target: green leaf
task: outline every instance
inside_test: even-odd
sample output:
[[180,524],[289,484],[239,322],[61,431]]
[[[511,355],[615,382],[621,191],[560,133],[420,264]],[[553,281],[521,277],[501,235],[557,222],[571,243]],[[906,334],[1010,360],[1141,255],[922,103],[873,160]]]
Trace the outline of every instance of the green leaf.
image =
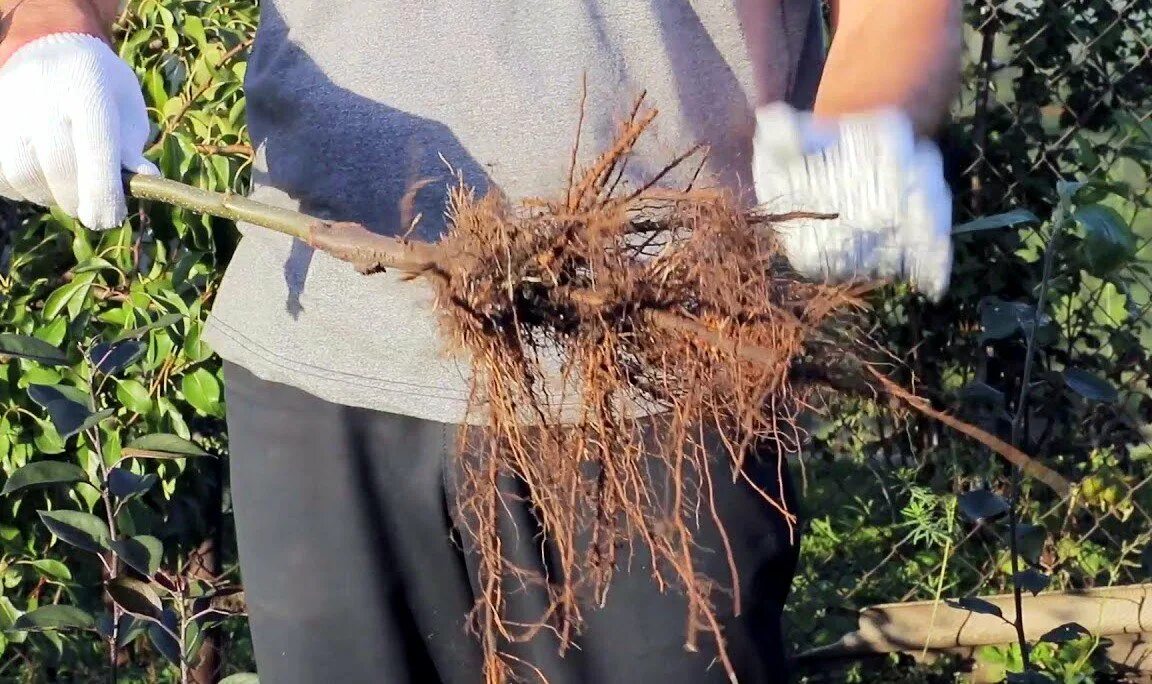
[[1152,442],[1145,442],[1141,443],[1128,445],[1128,454],[1130,459],[1134,461],[1146,461],[1152,459]]
[[1137,246],[1135,237],[1122,217],[1112,208],[1104,205],[1094,204],[1077,209],[1074,213],[1074,219],[1085,229],[1085,237],[1083,247],[1089,269],[1094,275],[1103,276],[1125,265],[1135,256]]
[[1047,534],[1046,529],[1042,526],[1025,523],[1021,523],[1016,526],[1016,544],[1019,555],[1032,563],[1037,563],[1043,550]]
[[19,469],[8,478],[0,495],[6,495],[29,487],[60,483],[70,483],[88,481],[87,473],[75,464],[56,461],[42,461],[29,464]]
[[147,349],[146,345],[136,340],[127,340],[119,343],[101,343],[94,346],[89,353],[89,359],[98,371],[107,375],[112,375],[129,366],[140,358]]
[[26,613],[17,618],[13,625],[13,629],[24,631],[46,631],[73,628],[77,629],[90,630],[95,628],[95,620],[90,614],[76,607],[67,605],[48,605]]
[[92,312],[88,310],[84,310],[77,316],[71,319],[68,323],[68,336],[74,339],[79,339],[87,336],[87,327],[92,318]]
[[34,384],[29,386],[27,391],[30,399],[46,410],[50,402],[58,400],[68,400],[91,409],[92,401],[90,394],[86,391],[73,386],[61,384],[52,385]]
[[152,398],[147,387],[139,381],[132,378],[128,378],[118,382],[116,393],[117,398],[125,408],[138,414],[147,414],[152,408]]
[[78,297],[82,299],[86,297],[86,294],[97,274],[90,272],[77,275],[72,281],[61,286],[52,292],[45,300],[43,314],[45,318],[55,318],[61,315],[64,310],[72,301]]
[[67,399],[49,401],[46,407],[52,422],[62,439],[67,439],[73,435],[91,428],[114,414],[114,409],[106,409],[96,413],[91,412],[88,407]]
[[980,308],[981,322],[983,330],[981,341],[999,340],[1011,337],[1020,331],[1024,321],[1031,322],[1034,317],[1034,306],[1024,303],[1006,302],[992,296],[981,303]]
[[66,444],[50,421],[46,420],[37,420],[34,430],[33,442],[37,450],[46,455],[63,454],[66,450]]
[[108,474],[108,487],[111,494],[120,499],[125,499],[141,495],[147,492],[159,481],[159,477],[152,473],[139,475],[123,468],[113,468]]
[[63,541],[82,550],[98,553],[106,549],[110,538],[107,523],[91,514],[77,511],[60,510],[58,511],[40,511],[39,515],[42,521],[54,535]]
[[124,613],[121,617],[118,642],[121,647],[125,647],[133,642],[139,637],[147,633],[149,622]]
[[225,678],[218,683],[221,684],[259,684],[259,680],[257,674],[253,673],[236,673]]
[[62,318],[57,318],[39,328],[36,337],[58,348],[63,343],[68,331],[68,321]]
[[1034,224],[1040,222],[1039,218],[1029,210],[1018,209],[1009,212],[981,218],[956,226],[952,229],[952,234],[956,235],[1000,229],[1021,224]]
[[172,459],[191,457],[202,457],[211,455],[191,442],[176,435],[159,433],[143,436],[131,442],[121,452],[126,456],[147,458]]
[[22,631],[17,632],[13,629],[16,621],[22,613],[14,606],[8,597],[4,596],[0,598],[0,633],[4,634],[10,643],[23,643],[26,639],[26,633]]
[[988,405],[999,410],[1005,406],[1005,397],[1003,393],[985,383],[977,381],[969,384],[959,391],[959,398],[965,402]]
[[1118,397],[1118,391],[1106,380],[1085,371],[1073,368],[1064,370],[1063,375],[1066,385],[1078,394],[1088,399],[1105,403],[1113,403]]
[[193,658],[199,651],[204,639],[205,633],[202,627],[202,620],[192,620],[187,622],[185,627],[183,652]]
[[163,554],[163,547],[160,540],[152,536],[142,535],[110,542],[109,546],[118,557],[126,564],[141,574],[151,577],[158,571]]
[[185,284],[192,269],[205,255],[203,252],[192,250],[184,254],[177,262],[172,271],[171,277],[173,286],[179,291],[180,287]]
[[205,50],[208,44],[203,21],[198,17],[192,14],[186,14],[183,19],[183,33],[194,40],[201,51]]
[[26,381],[27,385],[56,385],[61,383],[63,377],[59,367],[52,367],[35,364],[31,364],[27,367],[21,369],[20,381]]
[[69,365],[67,356],[63,351],[44,341],[30,336],[12,333],[0,333],[0,355],[29,359],[48,366],[65,366]]
[[122,575],[106,583],[106,590],[114,602],[126,612],[134,616],[150,620],[159,620],[163,609],[162,601],[154,589],[146,583],[127,576]]
[[21,563],[33,566],[43,575],[49,578],[64,581],[68,581],[72,579],[71,572],[65,564],[55,559],[36,559],[38,560],[21,561]]
[[211,357],[213,352],[207,343],[202,340],[202,325],[198,324],[190,324],[184,342],[183,354],[190,361],[194,363],[199,363],[204,361]]
[[182,377],[182,390],[185,397],[191,405],[206,414],[213,414],[217,412],[221,394],[221,390],[219,382],[211,372],[204,368],[200,368]]
[[987,519],[995,518],[1008,512],[1009,504],[1004,498],[990,491],[982,489],[976,489],[968,492],[959,497],[958,503],[961,511],[970,519],[977,522]]
[[181,645],[170,634],[160,627],[161,623],[173,633],[178,633],[178,616],[170,609],[165,608],[161,614],[160,622],[151,622],[148,627],[148,635],[156,649],[170,662],[175,665],[179,665],[183,657]]
[[1014,574],[1014,582],[1023,590],[1031,592],[1034,596],[1048,587],[1051,581],[1050,577],[1032,568],[1028,568]]
[[[84,264],[94,258],[105,261],[94,256],[94,251],[89,239],[87,231],[81,230],[76,230],[73,234],[72,250],[75,257],[79,264],[75,272],[82,272]],[[53,214],[55,216],[62,213],[58,207],[53,207]]]
[[92,257],[83,260],[73,271],[78,274],[92,272],[99,272],[105,270],[115,271],[116,266],[107,260],[101,257]]
[[1117,288],[1112,282],[1105,283],[1099,294],[1098,304],[1093,312],[1093,319],[1097,324],[1109,327],[1119,327],[1129,318],[1128,297]]
[[182,314],[175,313],[162,315],[152,322],[127,331],[121,334],[115,338],[114,342],[120,342],[131,339],[136,339],[151,331],[169,327],[178,323],[185,318]]
[[8,589],[14,588],[20,585],[23,580],[22,574],[15,567],[9,567],[3,572],[2,576],[3,588]]

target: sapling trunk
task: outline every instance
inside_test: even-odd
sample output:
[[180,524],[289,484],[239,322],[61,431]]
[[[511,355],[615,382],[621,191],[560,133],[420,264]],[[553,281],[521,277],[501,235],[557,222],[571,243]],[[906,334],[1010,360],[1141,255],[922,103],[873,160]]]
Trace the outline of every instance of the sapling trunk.
[[[157,201],[187,210],[248,224],[294,237],[349,263],[362,272],[370,273],[390,268],[426,275],[436,272],[431,266],[443,257],[434,244],[415,240],[402,240],[373,233],[360,224],[329,222],[306,214],[261,203],[244,197],[205,190],[163,178],[136,174],[125,174],[127,190],[136,199]],[[989,448],[1030,476],[1036,478],[1062,496],[1070,492],[1071,484],[1060,475],[989,432],[931,408],[928,402],[907,391],[885,376],[869,367],[883,390],[918,411],[945,424]],[[753,363],[765,363],[776,359],[777,352],[747,344],[740,345],[696,321],[666,312],[657,312],[651,315],[654,325],[690,332],[708,343],[728,347],[744,359]],[[574,295],[594,302],[594,293]],[[784,215],[807,217],[813,214]]]

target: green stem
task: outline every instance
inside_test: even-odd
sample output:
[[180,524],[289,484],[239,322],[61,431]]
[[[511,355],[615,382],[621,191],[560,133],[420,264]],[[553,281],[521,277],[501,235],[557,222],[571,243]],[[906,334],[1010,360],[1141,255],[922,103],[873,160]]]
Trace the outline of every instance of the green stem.
[[252,224],[307,241],[312,227],[321,220],[301,213],[271,206],[229,193],[218,193],[197,188],[159,177],[134,174],[124,174],[129,194],[138,199],[159,201],[174,206],[225,219]]
[[[107,487],[108,468],[104,461],[98,427],[93,427],[88,434],[96,449],[100,472],[104,483],[100,489],[101,497],[105,506],[110,540],[115,541],[118,535],[114,507]],[[112,615],[109,642],[109,666],[108,679],[111,684],[116,684],[118,680],[119,632],[119,619],[121,615],[120,607],[111,600]],[[115,553],[109,552],[108,573],[108,581],[114,580],[118,577],[119,560]]]
[[[1042,277],[1038,299],[1028,336],[1025,359],[1015,417],[1012,425],[1011,444],[1019,449],[1024,439],[1024,427],[1027,415],[1028,400],[1035,357],[1040,321],[1046,309],[1048,290],[1054,266],[1059,236],[1067,217],[1067,207],[1071,197],[1062,191],[1053,224],[1053,233],[1045,248]],[[1020,565],[1017,532],[1019,523],[1018,508],[1022,476],[1020,469],[1014,469],[1008,515],[1009,519],[1009,537],[1014,603],[1016,614],[1014,623],[1021,652],[1023,668],[1026,673],[1030,667],[1030,653],[1025,631],[1022,610],[1022,588],[1018,579]]]
[[954,497],[948,502],[947,517],[947,528],[949,536],[946,542],[936,588],[935,588],[933,608],[921,656],[923,658],[927,656],[929,642],[936,617],[938,608],[940,604],[948,566],[953,546],[952,535],[957,501]]
[[186,613],[186,598],[182,591],[177,598],[176,605],[179,612],[179,633],[178,642],[181,654],[180,661],[180,680],[181,684],[189,684],[189,666],[188,659],[184,651],[186,644],[188,621]]
[[416,240],[403,240],[374,233],[358,223],[333,223],[298,212],[268,205],[229,193],[215,193],[159,177],[125,174],[128,193],[139,199],[158,201],[192,211],[261,227],[293,237],[352,265],[362,273],[374,273],[390,268],[426,275],[439,272],[432,268],[442,256],[436,245]]
[[[99,427],[95,425],[86,433],[96,453],[101,480],[100,495],[104,504],[110,540],[115,542],[118,537],[117,532],[116,513],[108,487],[109,469],[105,461]],[[119,622],[121,610],[114,600],[110,600],[111,608],[111,624],[109,641],[109,660],[108,681],[112,684],[118,684]],[[105,566],[108,575],[106,581],[116,580],[119,569],[119,560],[116,554],[110,551]],[[95,369],[92,368],[87,378],[89,393],[95,404],[98,393],[97,388],[93,385]]]

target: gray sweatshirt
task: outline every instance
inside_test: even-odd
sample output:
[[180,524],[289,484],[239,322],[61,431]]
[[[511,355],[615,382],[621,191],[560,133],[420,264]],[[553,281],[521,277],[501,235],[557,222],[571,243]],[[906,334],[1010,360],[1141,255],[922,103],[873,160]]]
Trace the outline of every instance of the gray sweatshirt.
[[[480,191],[496,186],[511,198],[559,196],[565,187],[580,111],[582,82],[588,83],[580,161],[587,161],[609,145],[616,127],[642,89],[660,115],[630,164],[633,180],[647,175],[696,142],[711,146],[709,171],[718,182],[750,196],[750,147],[754,93],[753,69],[734,0],[284,0],[265,0],[246,79],[249,131],[257,150],[252,198],[327,219],[361,222],[384,235],[401,231],[400,200],[414,181],[434,179],[415,196],[420,219],[414,237],[435,241],[444,231],[445,192],[460,178]],[[426,285],[402,282],[393,273],[363,277],[349,266],[288,237],[241,224],[243,238],[225,274],[205,337],[217,353],[264,379],[294,386],[331,402],[450,423],[463,422],[468,396],[468,360],[444,354]],[[773,5],[780,44],[771,49],[774,90],[762,96],[810,108],[822,66],[824,43],[818,0],[763,0]]]

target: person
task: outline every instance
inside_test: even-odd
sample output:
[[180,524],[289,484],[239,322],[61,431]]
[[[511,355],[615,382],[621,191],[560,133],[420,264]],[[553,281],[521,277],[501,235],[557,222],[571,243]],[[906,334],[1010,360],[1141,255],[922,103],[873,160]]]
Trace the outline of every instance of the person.
[[[554,0],[425,0],[419,3],[343,0],[264,0],[246,78],[249,129],[255,148],[252,198],[329,219],[357,221],[387,235],[402,231],[403,197],[418,179],[433,179],[415,195],[417,238],[436,239],[444,229],[445,190],[459,179],[479,190],[498,188],[511,198],[554,197],[564,189],[579,120],[581,160],[604,149],[639,91],[660,111],[654,134],[638,144],[628,177],[641,178],[693,143],[709,145],[708,177],[750,204],[836,214],[836,218],[795,220],[780,229],[786,255],[801,274],[835,280],[863,277],[906,279],[932,298],[946,292],[951,264],[950,201],[934,136],[958,86],[961,20],[959,0],[842,0],[830,3],[831,46],[818,0]],[[467,368],[440,352],[427,290],[386,273],[368,278],[290,238],[241,224],[242,240],[224,275],[207,338],[224,361],[231,475],[240,557],[259,674],[265,682],[480,682],[481,653],[463,624],[476,592],[475,571],[453,512],[452,437],[466,416]],[[118,0],[0,0],[0,196],[59,207],[93,230],[117,226],[127,215],[120,170],[157,173],[143,154],[150,128],[139,85],[108,39]],[[589,612],[576,648],[561,656],[546,636],[507,649],[553,682],[728,682],[712,644],[685,650],[683,603],[673,592],[660,593],[641,569],[621,569],[604,607]],[[733,535],[745,610],[721,616],[732,661],[740,682],[783,682],[787,671],[781,615],[795,569],[798,548],[779,515],[738,482],[718,487],[716,507]],[[796,507],[791,486],[767,455],[749,478]],[[533,539],[510,534],[504,545],[532,563]]]

